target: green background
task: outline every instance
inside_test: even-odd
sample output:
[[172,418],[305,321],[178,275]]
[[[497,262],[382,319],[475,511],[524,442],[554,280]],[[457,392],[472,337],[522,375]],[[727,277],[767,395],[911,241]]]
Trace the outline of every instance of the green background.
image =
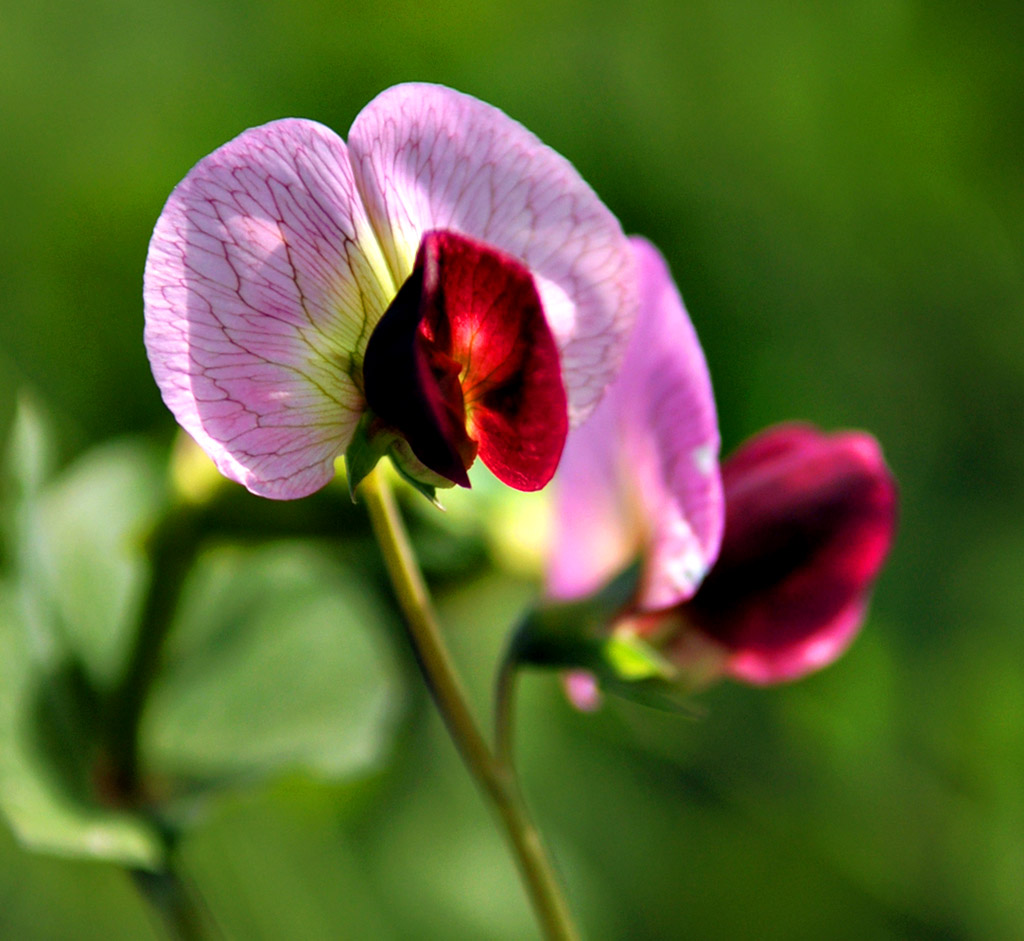
[[[698,720],[673,718],[615,701],[594,717],[571,713],[551,676],[530,677],[523,689],[518,739],[527,794],[560,862],[588,936],[597,939],[744,938],[1008,938],[1024,936],[1024,397],[1024,5],[908,0],[587,3],[555,0],[374,3],[109,0],[42,2],[0,8],[0,433],[6,441],[19,392],[29,391],[54,425],[57,468],[70,468],[50,514],[87,517],[72,542],[99,532],[116,469],[165,462],[174,427],[151,379],[141,342],[141,275],[150,231],[170,190],[196,160],[247,127],[290,114],[318,119],[342,132],[373,94],[401,80],[438,80],[498,105],[572,160],[630,231],[648,235],[667,255],[709,357],[726,451],[766,424],[794,418],[873,431],[902,484],[901,530],[862,636],[835,667],[788,687],[763,691],[725,684],[702,696]],[[289,773],[244,785],[202,808],[182,851],[228,938],[530,938],[535,930],[496,830],[421,694],[398,680],[409,664],[385,626],[353,645],[386,677],[365,692],[390,719],[330,754],[330,733],[314,728]],[[192,621],[184,616],[173,647],[186,664],[160,688],[157,753],[230,765],[247,723],[266,719],[258,697],[280,680],[276,664],[310,662],[305,633],[281,640],[271,614],[330,639],[335,611],[357,605],[361,624],[394,620],[355,514],[351,540],[228,547],[203,559]],[[154,937],[141,902],[115,865],[28,853],[0,822],[0,936],[25,940]],[[447,631],[482,709],[502,635],[532,586],[489,566],[428,521],[424,537]],[[309,715],[332,716],[328,683],[359,683],[360,673],[315,657],[317,670],[292,676],[287,701],[310,695]],[[89,619],[89,544],[61,564],[71,618]],[[188,741],[199,705],[235,697],[213,745]],[[256,583],[273,587],[259,613],[237,609]],[[99,481],[82,483],[82,462],[102,441]],[[249,624],[252,650],[232,652],[230,623]],[[108,442],[128,434],[146,456],[117,457]],[[133,469],[120,493],[146,488]],[[103,638],[105,620],[80,628]],[[207,641],[216,655],[186,656]]]

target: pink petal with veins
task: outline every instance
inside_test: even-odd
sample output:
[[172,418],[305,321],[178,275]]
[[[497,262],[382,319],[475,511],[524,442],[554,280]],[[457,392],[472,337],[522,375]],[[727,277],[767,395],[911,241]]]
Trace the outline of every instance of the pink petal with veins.
[[644,569],[637,606],[648,611],[669,607],[691,596],[718,553],[725,511],[718,465],[719,437],[712,389],[703,352],[663,258],[651,244],[637,237],[629,240],[637,259],[641,306],[620,375],[589,422],[570,434],[556,481],[556,538],[549,574],[549,592],[564,600],[590,593],[638,553],[643,555]]
[[147,258],[144,288],[146,315],[145,341],[154,375],[169,409],[224,473],[259,495],[283,499],[305,496],[322,486],[332,477],[334,458],[344,450],[363,409],[362,395],[352,378],[371,329],[388,305],[394,289],[358,196],[344,141],[316,122],[289,119],[250,129],[199,162],[173,191],[157,223]]
[[634,261],[619,224],[570,163],[497,108],[447,88],[426,84],[405,84],[384,91],[357,116],[348,138],[356,180],[396,283],[402,283],[411,271],[422,234],[430,230],[449,230],[476,238],[522,261],[531,270],[561,356],[571,424],[576,425],[591,412],[616,373],[636,309]]

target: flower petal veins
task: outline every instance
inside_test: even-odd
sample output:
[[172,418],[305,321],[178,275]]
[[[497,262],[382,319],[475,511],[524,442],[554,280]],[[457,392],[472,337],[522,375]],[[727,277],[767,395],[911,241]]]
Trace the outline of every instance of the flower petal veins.
[[145,270],[146,344],[153,371],[166,403],[181,424],[210,455],[223,473],[261,495],[276,498],[300,497],[323,486],[333,475],[333,461],[353,431],[364,405],[354,373],[370,330],[390,301],[381,274],[389,276],[356,190],[344,142],[328,129],[309,121],[285,120],[246,132],[199,162],[172,193],[154,231]]
[[[331,479],[335,458],[344,452],[364,411],[363,356],[371,333],[409,275],[424,235],[436,229],[470,237],[521,263],[530,274],[558,352],[570,421],[583,420],[617,371],[636,307],[635,262],[617,221],[566,161],[498,109],[441,86],[412,84],[388,89],[367,106],[353,124],[348,145],[329,129],[308,120],[288,119],[248,130],[198,163],[171,194],[153,233],[145,274],[146,345],[155,377],[169,409],[228,477],[265,496],[284,499],[307,495]],[[509,475],[535,479],[537,471],[509,469]],[[478,401],[476,420],[486,425],[486,407]]]

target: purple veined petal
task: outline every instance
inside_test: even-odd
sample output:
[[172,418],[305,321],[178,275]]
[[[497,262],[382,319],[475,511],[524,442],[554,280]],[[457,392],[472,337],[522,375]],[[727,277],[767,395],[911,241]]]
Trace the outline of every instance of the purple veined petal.
[[548,593],[564,601],[590,593],[640,552],[645,562],[637,607],[649,611],[670,607],[690,597],[717,556],[725,518],[718,458],[720,444],[712,389],[703,352],[663,258],[651,244],[635,237],[629,241],[636,256],[640,286],[640,309],[620,374],[591,418],[570,434],[556,481],[554,543],[548,571]]
[[570,164],[501,110],[443,86],[409,83],[385,90],[358,114],[348,138],[357,183],[397,284],[411,273],[421,236],[429,230],[452,230],[487,243],[523,261],[532,273],[561,356],[571,425],[578,425],[592,410],[615,375],[636,310],[633,256],[617,221]]
[[155,227],[146,264],[144,290],[146,316],[145,341],[153,372],[168,408],[227,476],[262,496],[284,499],[302,497],[325,485],[333,474],[333,461],[346,447],[363,408],[362,395],[354,381],[369,334],[396,290],[356,190],[346,146],[334,132],[314,122],[288,118],[248,130],[199,162],[173,191]]

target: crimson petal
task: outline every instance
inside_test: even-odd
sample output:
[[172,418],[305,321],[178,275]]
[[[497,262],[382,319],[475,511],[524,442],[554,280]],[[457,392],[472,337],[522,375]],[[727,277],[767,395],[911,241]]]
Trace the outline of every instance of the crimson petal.
[[470,432],[479,441],[481,459],[502,482],[526,492],[539,489],[549,482],[558,466],[568,431],[568,412],[559,354],[531,274],[520,262],[483,244],[449,233],[438,233],[446,259],[453,259],[445,267],[445,293],[451,356],[465,366],[462,382]]
[[[421,242],[414,269],[370,338],[364,363],[365,392],[369,406],[381,419],[404,435],[417,458],[430,469],[463,486],[468,486],[465,468],[471,464],[477,444],[482,460],[500,480],[522,491],[542,488],[555,473],[568,430],[568,413],[559,355],[530,272],[517,260],[485,244],[448,230],[428,232]],[[458,366],[458,384],[454,385],[453,363]]]

